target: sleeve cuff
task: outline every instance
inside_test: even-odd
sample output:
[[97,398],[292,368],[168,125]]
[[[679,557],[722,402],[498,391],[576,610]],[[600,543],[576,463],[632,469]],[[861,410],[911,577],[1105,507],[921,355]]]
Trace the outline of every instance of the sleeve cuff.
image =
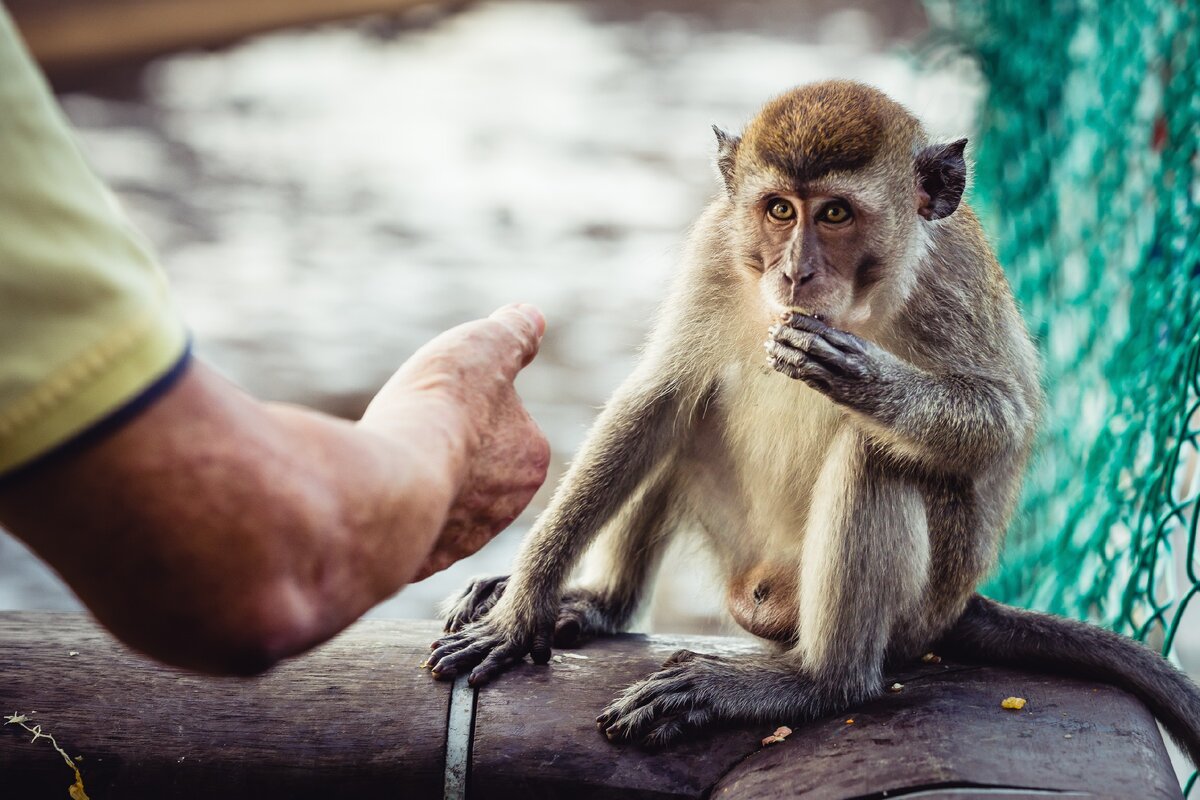
[[165,318],[102,368],[32,420],[12,430],[0,430],[0,486],[32,468],[99,439],[136,415],[169,389],[185,371],[190,359],[190,340],[182,325],[165,313]]

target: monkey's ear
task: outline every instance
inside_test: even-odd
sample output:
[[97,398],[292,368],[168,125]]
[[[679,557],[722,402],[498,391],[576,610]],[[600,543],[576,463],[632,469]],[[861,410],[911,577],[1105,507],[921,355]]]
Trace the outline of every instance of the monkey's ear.
[[716,166],[726,190],[731,196],[734,192],[734,168],[737,151],[741,138],[730,134],[714,124],[712,128],[716,137],[718,147],[716,159]]
[[949,216],[956,210],[961,200],[966,184],[966,163],[963,153],[967,142],[965,138],[948,144],[927,146],[915,155],[915,168],[917,183],[917,214],[928,220],[935,220]]

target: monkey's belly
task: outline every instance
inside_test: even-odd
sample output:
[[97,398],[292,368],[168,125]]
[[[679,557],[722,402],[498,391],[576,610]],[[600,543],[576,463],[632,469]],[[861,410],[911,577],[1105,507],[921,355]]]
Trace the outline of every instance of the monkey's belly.
[[733,619],[743,628],[752,634],[766,639],[783,642],[790,642],[796,640],[797,624],[797,599],[796,566],[763,562],[733,577],[728,587],[727,604]]

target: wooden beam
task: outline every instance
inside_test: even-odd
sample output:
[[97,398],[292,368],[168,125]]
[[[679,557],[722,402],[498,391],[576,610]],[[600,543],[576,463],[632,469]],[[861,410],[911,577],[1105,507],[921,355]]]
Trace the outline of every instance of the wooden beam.
[[134,60],[180,49],[221,45],[255,34],[285,27],[320,23],[372,14],[402,12],[422,6],[448,5],[431,0],[7,0],[6,4],[34,56],[47,71],[78,69],[89,65]]
[[[460,720],[454,735],[468,737],[465,796],[473,800],[652,800],[885,797],[921,790],[931,797],[975,797],[980,786],[1004,798],[1060,796],[1178,800],[1181,794],[1156,726],[1142,704],[1112,687],[1029,673],[957,664],[918,665],[896,677],[904,688],[838,717],[802,724],[785,719],[700,734],[662,753],[611,744],[597,730],[593,718],[618,690],[653,671],[676,648],[733,656],[755,645],[729,638],[620,636],[563,652],[548,666],[521,665],[464,703],[470,724]],[[77,761],[90,800],[110,798],[339,798],[390,797],[419,800],[443,799],[450,684],[436,682],[419,666],[439,628],[431,622],[366,621],[317,650],[254,679],[213,679],[164,668],[128,651],[80,615],[2,612],[0,616],[0,714],[25,714]],[[45,738],[34,742],[18,725],[0,725],[0,774],[5,797],[63,797],[75,776]],[[783,723],[796,729],[786,741],[763,748],[759,741]],[[999,702],[1011,694],[1028,699],[1022,711],[1005,711]]]

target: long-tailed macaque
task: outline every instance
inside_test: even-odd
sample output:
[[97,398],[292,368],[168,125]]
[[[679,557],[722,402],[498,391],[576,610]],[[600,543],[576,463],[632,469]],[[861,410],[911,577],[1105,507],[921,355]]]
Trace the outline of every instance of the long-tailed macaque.
[[[472,685],[482,685],[525,654],[544,664],[551,649],[622,630],[636,609],[668,539],[682,527],[700,531],[727,582],[729,611],[740,626],[771,643],[759,656],[717,657],[682,651],[616,698],[597,719],[608,738],[662,746],[691,728],[727,721],[796,721],[840,711],[883,692],[885,667],[931,650],[983,662],[1064,671],[1119,684],[1143,699],[1194,758],[1200,758],[1200,691],[1166,661],[1136,642],[1092,626],[1001,605],[974,592],[993,565],[1017,496],[1040,412],[1039,362],[1004,275],[962,194],[966,183],[965,140],[932,144],[915,117],[877,89],[836,80],[800,87],[769,102],[738,138],[717,130],[721,190],[702,215],[638,366],[609,402],[526,543],[511,577],[475,582],[460,599],[428,663],[439,679],[469,671]],[[600,583],[563,590],[583,550],[592,544],[608,564]]]

